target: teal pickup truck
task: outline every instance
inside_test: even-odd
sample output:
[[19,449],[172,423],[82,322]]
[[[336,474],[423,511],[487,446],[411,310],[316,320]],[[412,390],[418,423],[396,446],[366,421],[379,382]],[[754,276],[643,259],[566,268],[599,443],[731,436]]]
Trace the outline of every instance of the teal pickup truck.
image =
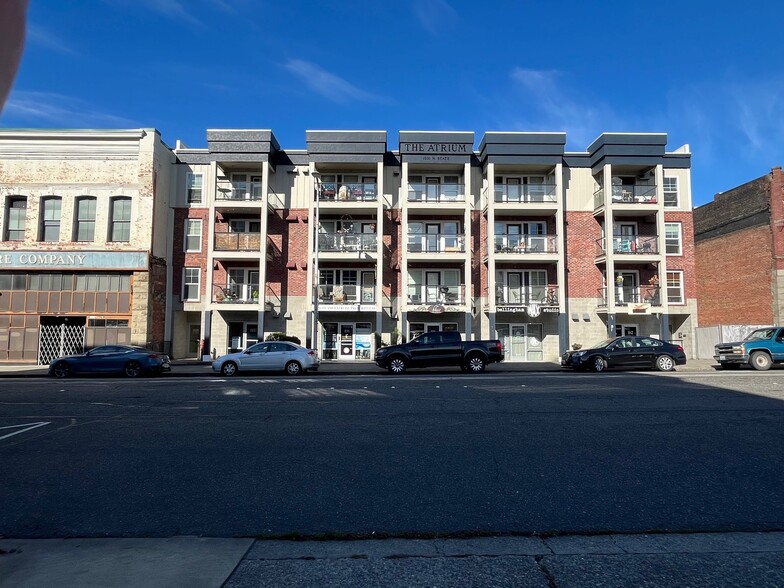
[[784,363],[784,327],[767,327],[753,331],[742,341],[738,342],[722,343],[715,345],[715,353],[714,358],[723,369],[736,369],[743,365],[750,364],[755,370],[768,370],[773,363]]

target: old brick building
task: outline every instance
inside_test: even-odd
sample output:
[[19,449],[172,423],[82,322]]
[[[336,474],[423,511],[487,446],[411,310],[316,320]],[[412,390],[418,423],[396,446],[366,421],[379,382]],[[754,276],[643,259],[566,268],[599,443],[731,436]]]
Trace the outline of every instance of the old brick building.
[[715,196],[713,201],[694,210],[695,254],[699,290],[700,312],[700,326],[781,324],[784,317],[784,180],[781,167],[774,167],[768,174]]
[[110,131],[48,130],[0,130],[0,361],[49,362],[52,358],[106,343],[131,343],[162,350],[165,344],[166,312],[167,249],[170,242],[168,196],[174,157],[153,128]]

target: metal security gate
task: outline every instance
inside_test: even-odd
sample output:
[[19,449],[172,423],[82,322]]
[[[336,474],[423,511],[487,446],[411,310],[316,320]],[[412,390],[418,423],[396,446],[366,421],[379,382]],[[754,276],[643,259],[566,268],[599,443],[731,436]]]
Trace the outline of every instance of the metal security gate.
[[39,340],[38,365],[48,365],[54,359],[61,356],[79,354],[84,352],[85,324],[69,324],[64,322],[59,324],[41,324],[39,328]]

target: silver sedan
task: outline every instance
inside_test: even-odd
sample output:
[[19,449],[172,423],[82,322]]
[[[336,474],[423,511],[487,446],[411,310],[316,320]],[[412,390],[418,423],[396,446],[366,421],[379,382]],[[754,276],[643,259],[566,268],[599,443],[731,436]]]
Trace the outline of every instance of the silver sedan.
[[289,375],[297,375],[308,370],[316,371],[320,364],[316,352],[291,342],[275,341],[269,341],[255,344],[243,351],[224,355],[215,360],[212,365],[213,371],[218,372],[225,376],[232,376],[241,371],[284,371]]

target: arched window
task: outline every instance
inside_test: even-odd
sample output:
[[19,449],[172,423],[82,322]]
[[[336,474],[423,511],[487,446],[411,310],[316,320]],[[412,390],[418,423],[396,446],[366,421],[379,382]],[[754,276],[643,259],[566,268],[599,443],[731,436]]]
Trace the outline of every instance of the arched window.
[[97,198],[90,196],[81,196],[76,198],[75,216],[74,241],[85,242],[90,242],[94,241],[95,235],[95,225],[97,202]]
[[25,233],[27,202],[27,197],[15,195],[7,198],[6,202],[5,241],[20,241],[24,240]]
[[48,196],[41,199],[41,222],[40,241],[49,242],[55,242],[59,241],[60,233],[60,226],[62,206],[62,198],[58,196]]
[[130,197],[114,197],[111,202],[111,211],[110,222],[109,241],[114,242],[130,242],[131,213],[131,203],[132,201]]

